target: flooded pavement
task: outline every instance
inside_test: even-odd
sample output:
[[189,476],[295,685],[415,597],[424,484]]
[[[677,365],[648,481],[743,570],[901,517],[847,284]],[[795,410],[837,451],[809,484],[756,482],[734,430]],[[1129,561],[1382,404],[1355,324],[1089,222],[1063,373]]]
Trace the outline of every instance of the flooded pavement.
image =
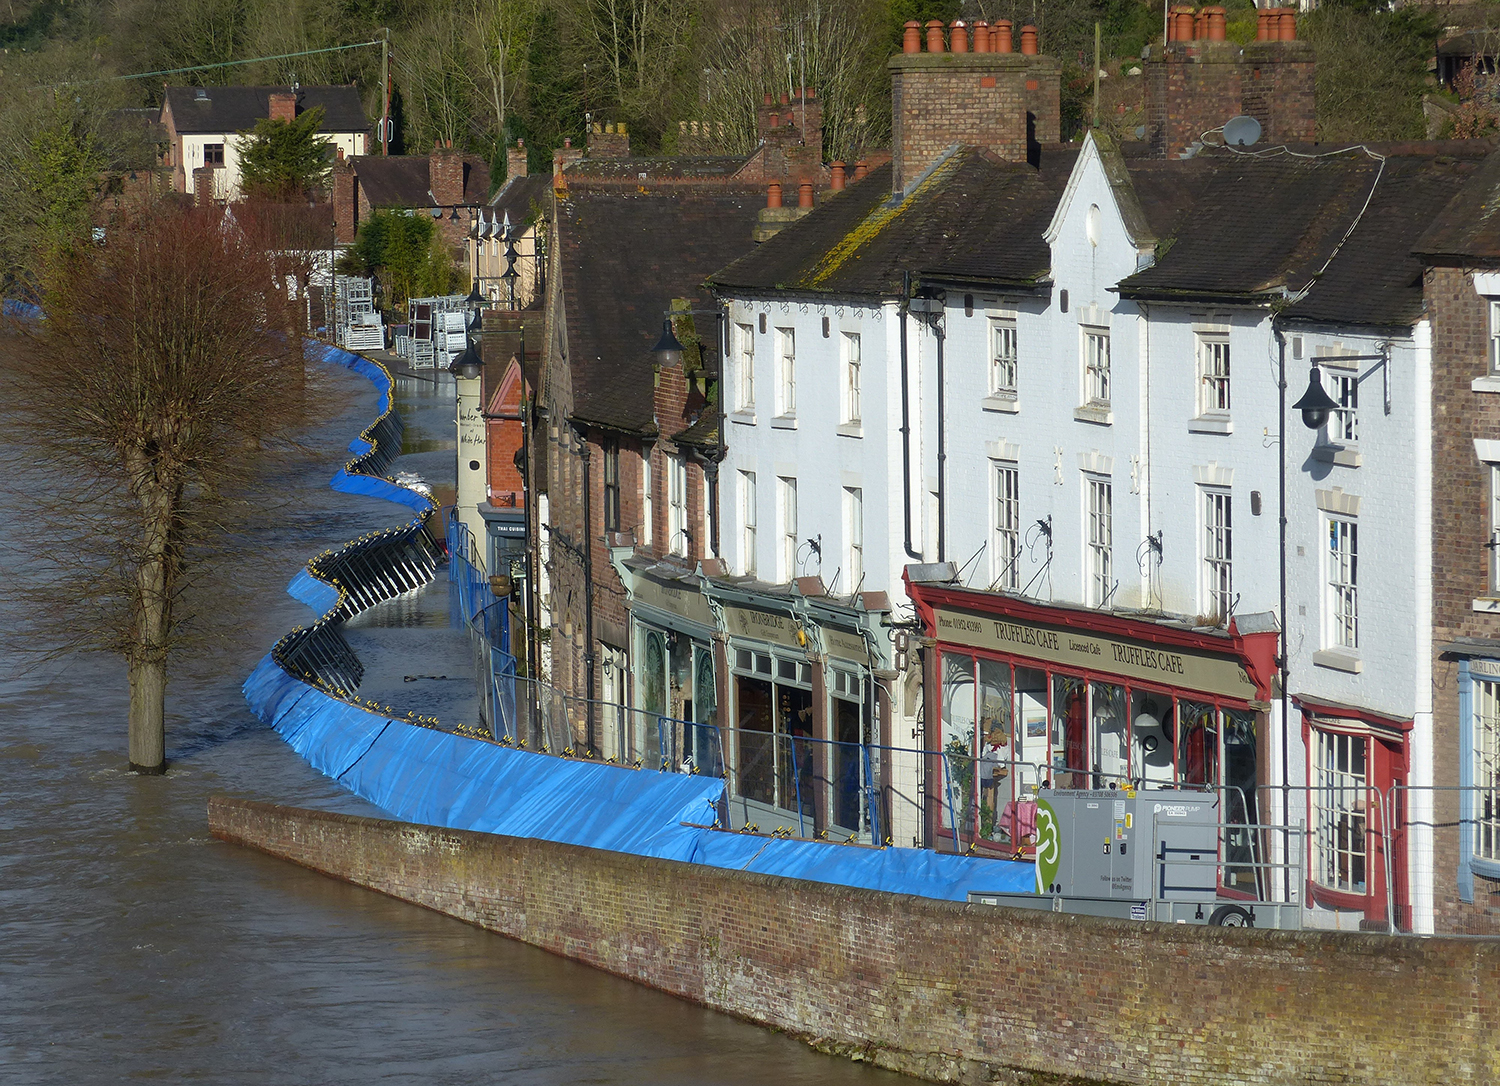
[[[283,589],[310,554],[402,517],[389,503],[334,493],[326,487],[350,440],[373,414],[375,396],[367,382],[340,370],[327,377],[336,410],[306,435],[314,456],[278,471],[286,499],[271,518],[243,535],[244,559],[231,571],[242,606],[224,610],[226,637],[175,671],[169,691],[168,775],[143,778],[124,772],[124,667],[110,658],[84,657],[36,667],[11,659],[0,673],[0,1080],[8,1084],[202,1081],[216,1083],[724,1083],[894,1083],[906,1080],[812,1052],[791,1039],[693,1006],[454,921],[208,837],[204,805],[212,792],[360,814],[380,813],[311,769],[247,710],[239,685],[277,637],[309,616]],[[396,465],[435,480],[451,478],[451,389],[402,380],[396,392],[415,451]],[[419,599],[393,602],[385,627],[369,622],[351,633],[398,659],[406,636],[427,647],[463,641],[433,619],[447,607],[445,581]],[[0,524],[0,579],[12,586],[31,571],[25,522],[11,515]],[[410,670],[380,663],[365,691],[393,685],[413,694],[438,689],[438,680],[401,681]],[[0,623],[25,632],[38,618],[9,592],[0,594]],[[0,461],[15,465],[24,455],[24,435],[3,434]],[[465,656],[435,669],[420,670],[452,675],[473,664]],[[456,691],[449,711],[463,712]]]

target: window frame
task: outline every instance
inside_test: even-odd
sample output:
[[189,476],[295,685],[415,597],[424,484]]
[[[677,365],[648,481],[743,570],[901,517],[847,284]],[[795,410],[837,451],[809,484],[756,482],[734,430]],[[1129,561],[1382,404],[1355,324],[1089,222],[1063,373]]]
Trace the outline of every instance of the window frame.
[[[1358,517],[1340,514],[1324,513],[1324,531],[1328,544],[1323,549],[1323,648],[1356,654],[1359,650],[1360,636],[1358,566],[1359,552]],[[1340,539],[1347,539],[1347,549],[1339,546]]]
[[846,487],[842,491],[845,548],[846,580],[850,594],[860,588],[864,573],[864,508],[862,487]]
[[796,416],[796,344],[795,327],[777,327],[776,332],[777,386],[776,393],[776,416],[780,418],[791,418]]
[[1015,592],[1020,590],[1019,567],[1022,548],[1022,535],[1020,515],[1019,466],[1015,461],[991,461],[991,489],[992,587]]
[[1500,299],[1494,298],[1487,298],[1488,307],[1487,311],[1488,319],[1488,358],[1487,375],[1493,377],[1500,377]]
[[601,443],[603,500],[602,504],[603,530],[607,532],[619,532],[621,525],[620,452],[618,439],[611,438]]
[[780,541],[779,583],[789,583],[796,577],[796,554],[798,543],[798,487],[796,476],[778,476],[778,533]]
[[1010,399],[1018,399],[1019,353],[1017,320],[1013,317],[996,317],[988,318],[989,353],[988,380],[988,395]]
[[1112,388],[1110,330],[1107,326],[1080,325],[1080,358],[1082,373],[1083,404],[1088,407],[1107,408],[1111,405]]
[[758,520],[757,509],[757,480],[755,471],[741,470],[739,474],[741,518],[741,568],[744,576],[756,576],[757,566],[756,556]]
[[755,330],[752,324],[736,324],[739,343],[739,371],[737,375],[735,410],[751,412],[755,409]]
[[1198,417],[1227,416],[1232,412],[1232,365],[1230,339],[1227,332],[1198,332],[1194,335],[1198,378]]
[[1112,477],[1085,472],[1083,476],[1084,486],[1084,563],[1085,597],[1088,607],[1105,608],[1113,595],[1114,586],[1113,565],[1113,499]]
[[846,425],[860,425],[862,421],[861,387],[862,371],[862,344],[860,332],[841,332],[842,375],[841,388],[841,422]]
[[225,143],[220,142],[216,143],[206,143],[202,145],[202,159],[204,167],[221,168],[225,167]]
[[1324,375],[1329,379],[1328,394],[1339,405],[1331,410],[1325,429],[1329,443],[1348,448],[1356,447],[1359,442],[1359,375],[1356,369],[1331,363],[1329,359],[1319,359],[1319,366]]
[[1217,615],[1222,625],[1228,623],[1233,605],[1233,552],[1232,493],[1228,488],[1200,486],[1200,607],[1204,615]]
[[667,457],[668,477],[668,535],[666,548],[669,553],[686,558],[692,552],[688,534],[690,529],[688,514],[688,485],[686,456],[674,454]]
[[643,449],[641,456],[642,502],[641,537],[641,545],[651,547],[654,534],[654,487],[653,458],[654,446],[648,446]]

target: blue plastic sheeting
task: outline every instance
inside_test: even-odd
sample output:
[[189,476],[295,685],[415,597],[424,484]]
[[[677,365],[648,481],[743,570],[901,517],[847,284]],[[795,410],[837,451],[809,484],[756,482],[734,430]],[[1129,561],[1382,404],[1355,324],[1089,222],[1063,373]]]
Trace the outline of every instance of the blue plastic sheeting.
[[[286,673],[267,655],[243,685],[250,707],[311,765],[399,819],[431,825],[557,842],[730,869],[941,899],[965,900],[970,890],[1027,892],[1035,888],[1033,865],[900,848],[874,849],[792,839],[773,839],[706,829],[725,790],[722,780],[569,760],[506,747],[396,720],[339,700]],[[332,483],[335,490],[384,498],[424,513],[431,500],[383,479],[339,471]],[[319,345],[308,354],[362,373],[381,390],[380,414],[388,410],[390,382],[384,370],[355,354]],[[288,592],[321,614],[337,604],[337,591],[303,569],[292,581]],[[349,447],[357,454],[368,451],[369,443],[360,438]]]
[[288,594],[320,615],[330,612],[337,604],[339,599],[338,589],[320,580],[304,567],[292,580],[287,589]]
[[330,697],[283,673],[268,655],[245,685],[252,708],[312,765],[397,818],[418,823],[563,843],[723,868],[941,899],[965,900],[970,890],[1027,892],[1034,888],[1033,865],[899,848],[875,849],[791,839],[775,839],[704,829],[724,788],[721,780],[569,760],[501,746],[384,717]]
[[15,300],[6,299],[3,303],[3,315],[24,320],[39,320],[45,318],[40,306]]
[[375,497],[403,505],[421,514],[435,507],[435,503],[425,495],[401,486],[383,478],[349,473],[341,468],[333,478],[331,484],[332,489],[343,493],[358,494]]

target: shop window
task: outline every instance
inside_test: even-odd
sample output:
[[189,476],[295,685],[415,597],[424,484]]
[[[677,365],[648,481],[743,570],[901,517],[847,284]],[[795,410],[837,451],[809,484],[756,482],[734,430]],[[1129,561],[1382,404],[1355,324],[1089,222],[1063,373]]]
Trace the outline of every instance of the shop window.
[[1368,889],[1369,850],[1366,813],[1369,801],[1368,738],[1314,730],[1312,770],[1312,878],[1321,887],[1344,893],[1364,896]]
[[812,736],[811,668],[805,663],[738,648],[734,684],[736,698],[735,775],[736,795],[777,810],[769,817],[777,817],[809,836],[818,828],[817,783],[813,776],[815,763]]
[[1174,746],[1171,738],[1175,733],[1175,701],[1168,695],[1136,690],[1132,693],[1131,726],[1132,778],[1153,786],[1167,786],[1175,782]]
[[1129,765],[1126,733],[1125,688],[1114,684],[1095,682],[1090,684],[1091,760],[1092,787],[1101,788],[1125,783],[1128,778]]
[[1263,897],[1260,870],[1253,865],[1263,856],[1259,831],[1260,818],[1257,794],[1258,780],[1256,715],[1247,710],[1225,709],[1222,714],[1222,782],[1224,789],[1224,812],[1225,832],[1223,881],[1226,889],[1257,897]]
[[652,630],[645,633],[639,693],[641,711],[632,715],[633,725],[631,739],[632,753],[641,757],[649,748],[649,739],[655,732],[659,720],[667,711],[667,648],[664,634]]
[[1178,706],[1178,750],[1177,754],[1178,782],[1190,786],[1207,786],[1218,782],[1218,713],[1214,705],[1179,699]]

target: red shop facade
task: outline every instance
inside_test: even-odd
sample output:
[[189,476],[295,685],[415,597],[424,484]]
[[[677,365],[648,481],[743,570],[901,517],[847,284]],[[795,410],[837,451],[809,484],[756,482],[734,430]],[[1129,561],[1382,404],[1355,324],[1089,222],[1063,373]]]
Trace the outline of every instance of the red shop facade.
[[1256,860],[1261,847],[1248,826],[1270,822],[1268,721],[1278,647],[1277,632],[1206,631],[1074,607],[1045,604],[947,583],[908,582],[926,637],[925,720],[927,836],[933,847],[993,855],[1029,854],[1032,843],[1026,798],[1039,784],[1062,788],[1152,787],[1198,787],[1217,790],[1225,802],[1223,821],[1248,827],[1226,832],[1223,890],[1230,895],[1256,896],[1256,871],[1232,862]]

